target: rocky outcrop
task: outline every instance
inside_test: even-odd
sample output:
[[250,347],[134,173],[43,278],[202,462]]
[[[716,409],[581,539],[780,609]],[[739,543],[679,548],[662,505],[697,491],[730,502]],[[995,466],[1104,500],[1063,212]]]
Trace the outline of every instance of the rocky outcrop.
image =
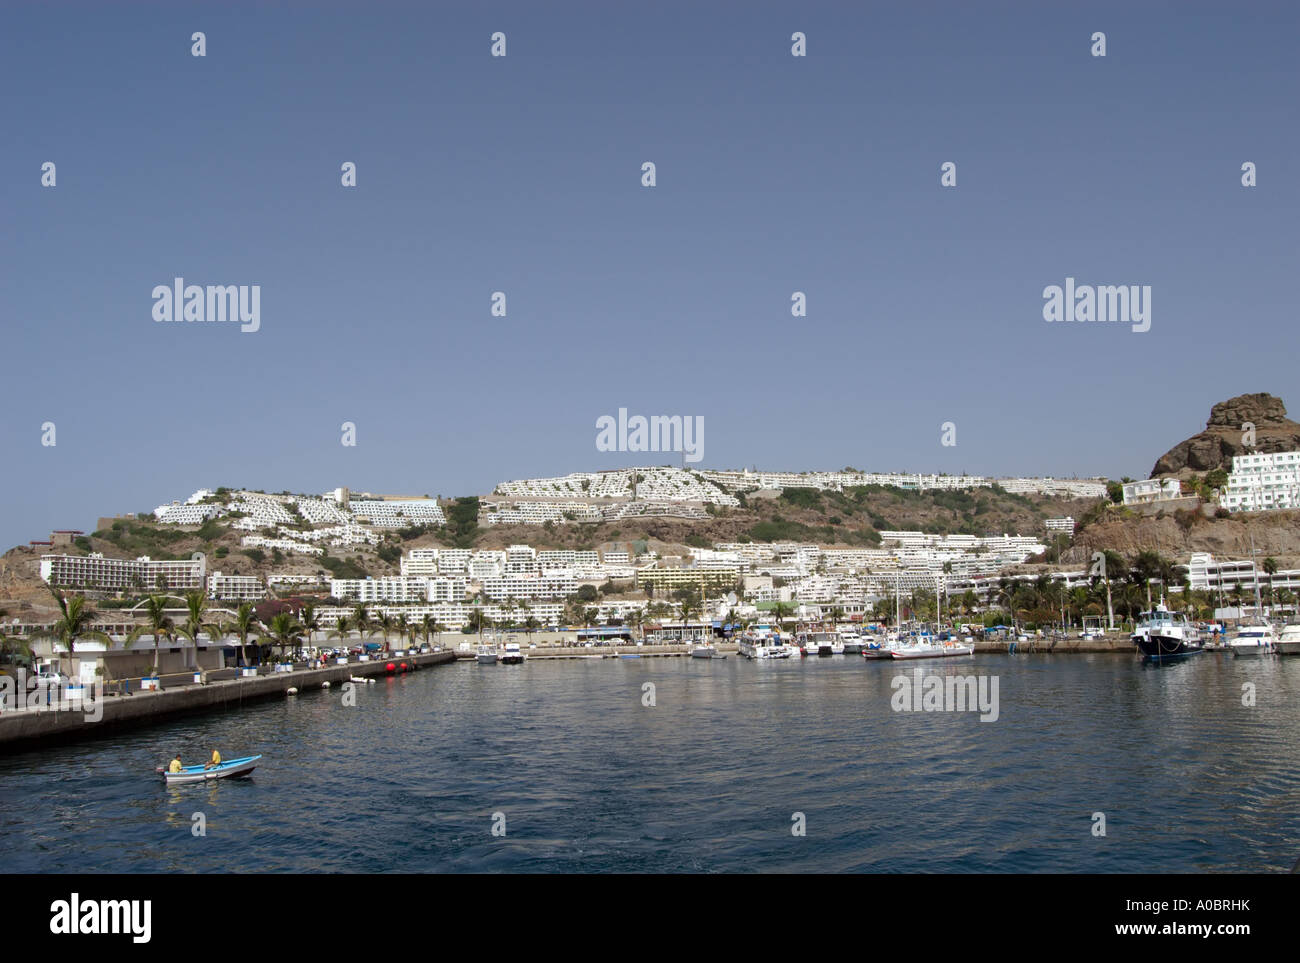
[[[1233,456],[1255,451],[1269,453],[1281,451],[1300,450],[1300,424],[1287,418],[1285,407],[1281,399],[1266,393],[1255,393],[1238,396],[1214,405],[1205,430],[1174,447],[1157,461],[1150,477],[1169,475],[1184,476],[1219,469],[1230,470]],[[1247,425],[1254,425],[1254,445],[1248,444]]]

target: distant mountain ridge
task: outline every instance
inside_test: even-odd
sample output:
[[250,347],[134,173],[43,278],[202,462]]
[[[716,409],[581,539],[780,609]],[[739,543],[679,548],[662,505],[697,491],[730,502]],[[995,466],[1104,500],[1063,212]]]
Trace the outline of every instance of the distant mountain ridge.
[[[1234,456],[1253,452],[1270,453],[1300,449],[1300,424],[1287,418],[1285,405],[1281,399],[1268,393],[1253,393],[1240,395],[1213,405],[1205,430],[1185,440],[1167,452],[1155,463],[1150,477],[1168,475],[1185,476],[1221,468],[1230,472]],[[1254,445],[1246,444],[1247,425],[1254,425]]]

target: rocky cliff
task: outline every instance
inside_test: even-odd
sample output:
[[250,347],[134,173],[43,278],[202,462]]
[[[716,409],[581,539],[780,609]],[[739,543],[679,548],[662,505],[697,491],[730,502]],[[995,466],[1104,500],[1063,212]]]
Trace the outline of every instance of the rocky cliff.
[[[1300,449],[1300,424],[1287,418],[1285,406],[1280,398],[1266,393],[1241,395],[1214,405],[1205,430],[1174,447],[1155,463],[1150,476],[1176,475],[1182,477],[1219,468],[1230,471],[1233,456],[1254,451],[1267,453]],[[1246,425],[1254,425],[1254,445],[1249,444]]]

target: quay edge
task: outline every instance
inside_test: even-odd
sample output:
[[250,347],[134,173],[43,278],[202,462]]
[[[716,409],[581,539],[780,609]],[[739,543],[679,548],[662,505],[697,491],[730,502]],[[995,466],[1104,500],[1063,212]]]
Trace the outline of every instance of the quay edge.
[[46,711],[0,711],[0,753],[23,752],[47,744],[77,741],[109,736],[131,727],[153,724],[176,716],[207,711],[237,708],[244,702],[284,697],[291,686],[305,694],[329,681],[332,690],[352,677],[387,675],[387,662],[405,662],[417,669],[455,662],[455,652],[445,652],[388,658],[250,677],[243,677],[201,685],[187,685],[155,692],[137,692],[129,696],[105,695],[102,699],[102,719],[91,723],[80,710]]

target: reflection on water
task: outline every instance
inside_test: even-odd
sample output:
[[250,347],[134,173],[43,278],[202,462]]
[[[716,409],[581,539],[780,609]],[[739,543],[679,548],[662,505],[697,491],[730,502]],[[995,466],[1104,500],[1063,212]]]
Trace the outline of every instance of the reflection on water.
[[[1186,661],[1145,667],[1135,656],[994,656],[926,663],[923,674],[998,675],[999,720],[981,724],[976,713],[891,711],[891,680],[918,667],[844,657],[767,663],[666,659],[533,662],[517,667],[458,664],[358,688],[356,708],[342,706],[341,692],[317,692],[137,730],[117,738],[0,758],[0,841],[12,872],[401,871],[1286,871],[1300,855],[1300,659],[1236,659],[1211,652]],[[217,747],[226,758],[261,752],[265,757],[252,779],[166,788],[155,769],[177,752],[197,762]],[[1091,835],[1095,812],[1105,813],[1107,836]],[[795,812],[805,814],[806,837],[790,833]],[[646,681],[655,683],[656,706],[641,704]],[[506,836],[490,834],[496,812],[505,814]],[[194,835],[195,813],[203,813],[206,835]]]

